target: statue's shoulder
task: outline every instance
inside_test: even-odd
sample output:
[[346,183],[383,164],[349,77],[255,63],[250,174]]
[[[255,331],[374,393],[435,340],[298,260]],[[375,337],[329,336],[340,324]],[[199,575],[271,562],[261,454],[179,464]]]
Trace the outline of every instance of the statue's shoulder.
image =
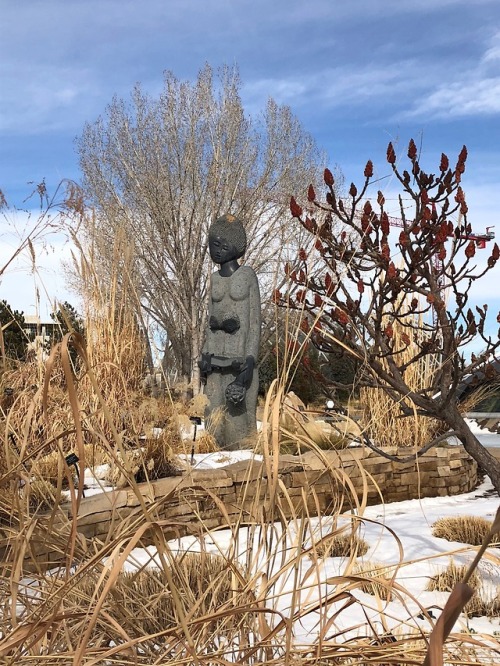
[[245,265],[241,265],[237,272],[238,273],[240,273],[241,277],[246,279],[251,280],[257,281],[257,277],[255,272],[253,268],[250,266],[243,264]]
[[219,271],[217,270],[213,272],[212,271],[210,278],[213,284],[214,283],[219,282],[223,280],[223,279],[220,275]]

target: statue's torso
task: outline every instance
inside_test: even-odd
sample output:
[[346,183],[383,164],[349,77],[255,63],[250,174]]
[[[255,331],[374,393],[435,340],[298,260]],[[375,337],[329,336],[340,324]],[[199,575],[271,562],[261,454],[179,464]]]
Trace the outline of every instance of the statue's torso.
[[230,276],[222,277],[218,271],[212,274],[211,293],[211,315],[214,327],[209,330],[209,351],[215,354],[229,357],[246,356],[246,343],[249,329],[250,313],[248,301],[250,297],[251,290],[256,287],[256,275],[250,267],[242,266]]

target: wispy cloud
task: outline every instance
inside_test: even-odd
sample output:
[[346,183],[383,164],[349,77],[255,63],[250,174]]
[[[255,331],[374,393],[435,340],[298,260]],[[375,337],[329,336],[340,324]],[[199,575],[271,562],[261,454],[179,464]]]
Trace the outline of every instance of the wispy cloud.
[[282,78],[265,78],[253,81],[244,86],[245,101],[254,108],[262,108],[263,98],[270,94],[279,102],[295,107],[321,105],[326,109],[362,107],[366,109],[366,104],[371,103],[375,107],[380,108],[386,105],[389,97],[398,96],[415,88],[415,81],[411,74],[417,66],[411,61],[379,66],[341,66],[333,68],[327,68],[315,74],[293,75]]
[[[364,110],[367,122],[381,115],[414,118],[433,113],[434,117],[494,113],[498,110],[498,79],[491,70],[500,56],[500,36],[492,35],[485,29],[477,5],[494,7],[498,0],[477,0],[473,9],[466,0],[417,0],[413,2],[360,0],[355,3],[333,3],[329,0],[316,0],[312,7],[296,0],[277,0],[270,4],[265,0],[242,0],[237,4],[224,0],[201,4],[196,0],[148,0],[146,12],[135,0],[107,0],[105,13],[97,0],[76,3],[48,0],[42,4],[29,0],[7,7],[4,23],[13,27],[2,36],[0,74],[0,131],[32,133],[63,129],[78,130],[84,121],[101,113],[114,92],[124,96],[138,79],[149,89],[157,89],[163,69],[173,69],[179,76],[194,75],[206,59],[215,65],[225,62],[241,64],[244,75],[246,101],[258,109],[269,94],[295,108],[321,104],[327,109]],[[457,14],[471,25],[471,39],[460,30],[444,28]]]
[[487,48],[483,56],[482,61],[484,63],[489,63],[494,62],[500,60],[500,31],[495,33],[491,40],[491,47]]
[[296,107],[320,104],[328,109],[364,109],[374,122],[381,115],[399,120],[412,119],[441,119],[500,114],[500,75],[491,75],[486,66],[500,59],[500,43],[489,48],[476,62],[454,73],[445,67],[436,65],[433,71],[423,67],[420,61],[410,59],[390,64],[329,68],[313,75],[292,76],[283,78],[267,78],[254,81],[245,86],[245,94],[250,105],[256,107],[262,104],[262,98],[270,93],[280,102]]
[[434,77],[433,85],[429,87],[428,94],[416,103],[407,113],[407,117],[411,118],[422,117],[441,119],[452,119],[476,116],[488,116],[500,113],[500,75],[498,71],[498,62],[500,58],[500,32],[495,32],[483,46],[483,50],[475,60],[462,60],[459,68],[455,67],[444,76]]
[[456,118],[468,116],[476,116],[491,115],[500,113],[500,76],[479,80],[472,78],[451,83],[441,86],[420,102],[408,113],[408,117],[432,117],[437,119]]

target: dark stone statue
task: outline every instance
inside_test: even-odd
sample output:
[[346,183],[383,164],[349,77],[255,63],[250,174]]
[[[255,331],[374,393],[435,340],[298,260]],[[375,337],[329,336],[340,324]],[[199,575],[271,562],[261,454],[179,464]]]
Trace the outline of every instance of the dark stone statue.
[[259,285],[253,268],[237,263],[246,250],[246,234],[242,223],[232,215],[225,215],[213,222],[209,230],[209,249],[212,260],[221,267],[211,275],[208,321],[205,342],[199,364],[209,403],[205,414],[209,428],[211,419],[215,436],[222,449],[239,449],[242,441],[256,431],[256,414],[258,383],[258,375],[256,364],[259,350],[261,319]]

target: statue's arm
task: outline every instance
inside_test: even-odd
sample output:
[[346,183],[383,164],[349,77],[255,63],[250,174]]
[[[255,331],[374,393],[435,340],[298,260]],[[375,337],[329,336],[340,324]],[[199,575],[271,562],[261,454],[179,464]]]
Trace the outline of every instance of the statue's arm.
[[247,388],[250,386],[253,377],[253,373],[257,360],[259,352],[261,324],[261,305],[259,285],[256,275],[252,269],[249,274],[250,286],[248,302],[249,312],[249,328],[246,340],[246,345],[245,352],[246,358],[245,369],[236,378],[234,382]]

